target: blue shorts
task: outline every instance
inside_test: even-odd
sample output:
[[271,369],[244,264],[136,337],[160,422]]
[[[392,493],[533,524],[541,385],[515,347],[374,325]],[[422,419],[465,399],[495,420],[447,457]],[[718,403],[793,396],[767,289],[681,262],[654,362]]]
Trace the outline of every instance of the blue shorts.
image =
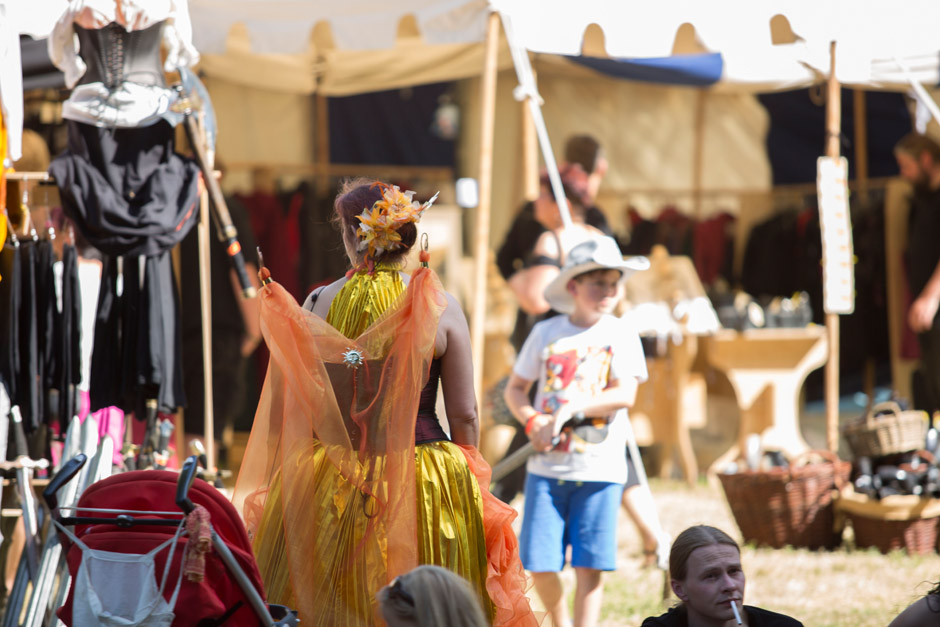
[[571,566],[605,571],[616,570],[617,518],[624,486],[616,483],[566,481],[529,474],[526,479],[524,513],[519,541],[521,558],[524,568],[532,572],[559,572],[564,568],[566,547],[571,546]]

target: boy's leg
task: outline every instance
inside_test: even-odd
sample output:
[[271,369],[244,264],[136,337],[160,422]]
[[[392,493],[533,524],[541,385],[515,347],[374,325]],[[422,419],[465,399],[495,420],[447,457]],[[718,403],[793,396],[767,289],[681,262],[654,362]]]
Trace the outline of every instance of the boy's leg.
[[568,627],[569,623],[568,609],[564,593],[563,583],[558,572],[533,572],[532,576],[535,587],[540,599],[552,618],[552,624],[556,627]]
[[572,496],[570,506],[570,541],[572,548],[571,562],[577,577],[577,588],[575,598],[575,627],[593,627],[598,621],[602,598],[602,582],[601,571],[616,569],[617,520],[623,488],[621,484],[597,482],[584,482]]
[[577,585],[574,604],[574,627],[592,627],[598,623],[603,595],[602,571],[589,568],[575,567]]
[[559,574],[564,566],[564,554],[566,546],[566,520],[570,495],[576,484],[529,474],[526,479],[524,495],[525,499],[522,526],[519,536],[520,555],[524,568],[531,572],[537,593],[543,604],[552,617],[553,624],[559,627],[568,627],[568,614],[563,585]]

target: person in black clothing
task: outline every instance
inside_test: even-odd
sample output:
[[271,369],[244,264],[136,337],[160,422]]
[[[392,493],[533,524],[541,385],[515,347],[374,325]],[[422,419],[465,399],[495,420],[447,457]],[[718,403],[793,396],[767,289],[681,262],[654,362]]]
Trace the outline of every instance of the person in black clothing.
[[640,627],[730,627],[741,624],[751,627],[801,627],[802,623],[785,615],[743,604],[745,588],[745,577],[740,559],[740,550],[736,542],[723,531],[707,525],[699,525],[688,528],[679,534],[672,546],[669,560],[672,590],[682,602],[662,615],[645,619]]
[[894,618],[888,627],[920,627],[926,625],[934,625],[940,622],[940,583],[938,583],[924,596],[912,603]]
[[[227,455],[236,416],[243,404],[248,357],[255,351],[261,339],[258,297],[246,299],[241,296],[241,289],[223,242],[217,238],[214,229],[210,234],[210,290],[212,341],[211,356],[213,399],[214,436],[220,466],[228,467]],[[187,399],[184,420],[187,443],[196,438],[202,439],[205,433],[203,363],[197,230],[195,229],[180,243],[181,270],[180,276],[182,345],[185,393]],[[246,207],[235,197],[226,197],[226,203],[246,258],[246,272],[254,283],[257,279],[257,266],[254,262],[256,248],[255,239]]]
[[936,318],[940,300],[940,180],[940,144],[924,135],[912,133],[902,138],[895,146],[895,153],[901,176],[912,184],[914,189],[910,202],[908,241],[905,261],[910,291],[913,298],[907,320],[911,330],[918,334],[920,349],[920,370],[923,377],[923,398],[914,397],[914,405],[932,414],[940,409],[940,324]]

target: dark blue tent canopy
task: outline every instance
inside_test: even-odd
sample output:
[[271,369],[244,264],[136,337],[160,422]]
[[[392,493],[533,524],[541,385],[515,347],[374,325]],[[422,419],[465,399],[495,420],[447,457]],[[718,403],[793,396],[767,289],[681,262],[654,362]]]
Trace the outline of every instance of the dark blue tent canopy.
[[571,56],[565,57],[573,62],[610,76],[625,79],[662,84],[704,87],[717,83],[722,78],[723,60],[719,53],[696,54],[657,58],[630,59],[626,58],[604,58],[585,56]]

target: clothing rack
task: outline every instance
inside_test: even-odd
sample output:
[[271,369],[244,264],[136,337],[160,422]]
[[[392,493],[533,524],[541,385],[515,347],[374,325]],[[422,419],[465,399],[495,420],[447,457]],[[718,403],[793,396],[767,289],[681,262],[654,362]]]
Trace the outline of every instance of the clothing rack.
[[[58,189],[53,178],[48,172],[40,171],[8,172],[5,176],[6,181],[13,184],[6,197],[24,199],[24,186],[28,201],[21,204],[28,206],[19,234],[13,228],[13,216],[4,208],[6,214],[2,219],[10,220],[8,238],[38,238],[48,230],[37,227],[32,218],[33,208],[53,207],[59,204]],[[205,368],[206,431],[205,435],[209,472],[214,472],[214,436],[211,417],[213,403],[211,369]],[[200,232],[200,239],[205,238],[206,253],[208,251],[208,238],[211,237],[208,222],[208,195],[204,192],[200,200],[203,219]],[[178,456],[184,456],[184,445],[183,430],[178,427],[175,431],[175,441]],[[200,271],[208,279],[208,255],[200,255]],[[203,308],[204,329],[211,325],[211,310]],[[211,343],[205,349],[204,364],[211,364]],[[204,301],[208,301],[209,289],[207,284],[201,292]],[[74,235],[70,228],[70,240],[74,246]],[[41,188],[42,194],[34,193]],[[220,176],[220,172],[215,172],[216,178]],[[52,239],[55,233],[50,233]]]

